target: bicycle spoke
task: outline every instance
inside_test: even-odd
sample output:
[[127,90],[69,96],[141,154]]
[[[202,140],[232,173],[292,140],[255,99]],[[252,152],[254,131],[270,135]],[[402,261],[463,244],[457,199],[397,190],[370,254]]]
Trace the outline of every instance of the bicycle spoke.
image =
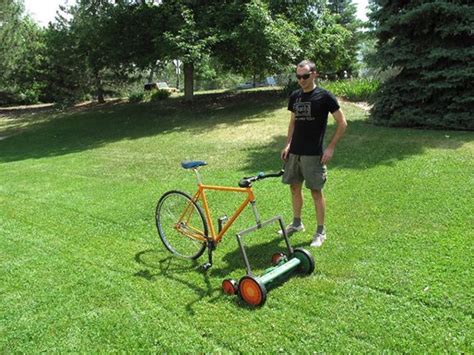
[[157,207],[157,225],[159,234],[161,239],[168,250],[177,255],[188,258],[196,258],[200,256],[206,247],[207,229],[207,225],[202,212],[197,204],[187,195],[181,192],[175,191],[171,191],[162,196]]

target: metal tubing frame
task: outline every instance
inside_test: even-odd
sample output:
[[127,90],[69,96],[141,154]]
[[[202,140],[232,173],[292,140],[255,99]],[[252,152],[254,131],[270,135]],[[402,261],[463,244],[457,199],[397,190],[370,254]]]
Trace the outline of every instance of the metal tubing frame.
[[[209,228],[210,237],[216,244],[220,242],[223,236],[249,203],[253,205],[254,214],[259,215],[256,211],[254,194],[251,187],[245,188],[238,188],[221,186],[205,185],[198,183],[198,190],[193,197],[194,202],[195,201],[201,200],[204,209],[205,215]],[[205,192],[207,190],[246,193],[247,197],[229,218],[221,230],[217,234],[216,232]]]
[[[198,184],[198,190],[193,197],[194,202],[195,201],[201,200],[205,211],[206,218],[209,228],[210,238],[215,245],[220,242],[223,236],[250,202],[252,209],[256,221],[256,225],[241,231],[236,234],[237,241],[241,251],[247,270],[247,274],[252,276],[253,275],[243,242],[242,237],[251,232],[259,229],[278,220],[279,222],[289,255],[293,255],[293,249],[290,244],[289,239],[286,233],[285,225],[281,216],[276,216],[263,222],[260,221],[260,216],[256,207],[256,203],[253,191],[251,186],[243,188],[207,185],[202,184],[198,169],[194,169]],[[246,193],[247,197],[232,215],[224,225],[222,229],[216,234],[210,211],[205,192],[205,190]]]
[[251,269],[250,265],[245,249],[242,238],[243,236],[270,224],[276,221],[279,221],[280,227],[283,232],[284,239],[286,244],[289,255],[293,255],[293,249],[290,244],[288,236],[286,235],[285,226],[283,220],[281,216],[277,215],[277,216],[263,222],[259,222],[258,219],[256,225],[248,228],[241,231],[236,234],[237,241],[239,245],[244,262],[247,269],[247,275],[253,276],[253,273]]

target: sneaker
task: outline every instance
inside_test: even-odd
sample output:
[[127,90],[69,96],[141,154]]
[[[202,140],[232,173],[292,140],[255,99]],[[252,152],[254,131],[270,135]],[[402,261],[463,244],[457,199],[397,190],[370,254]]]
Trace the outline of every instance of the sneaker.
[[316,233],[314,236],[312,241],[310,245],[312,247],[321,247],[326,238],[326,234]]
[[[296,227],[291,224],[289,224],[286,228],[286,232],[287,236],[291,236],[293,234],[297,232],[303,231],[304,233],[305,229],[305,228],[303,224],[301,223],[300,225]],[[282,230],[279,230],[278,233],[281,236],[283,236],[283,234]]]

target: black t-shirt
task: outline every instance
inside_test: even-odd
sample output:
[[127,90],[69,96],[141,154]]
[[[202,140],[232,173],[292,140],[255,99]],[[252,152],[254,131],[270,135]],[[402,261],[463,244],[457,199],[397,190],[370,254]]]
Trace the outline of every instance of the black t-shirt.
[[326,90],[318,87],[310,92],[304,93],[301,89],[293,92],[290,96],[288,110],[294,112],[295,116],[295,125],[290,147],[290,153],[301,155],[322,155],[323,149],[323,142],[328,120],[328,116],[329,112],[333,113],[339,109],[340,107],[336,98],[333,94]]

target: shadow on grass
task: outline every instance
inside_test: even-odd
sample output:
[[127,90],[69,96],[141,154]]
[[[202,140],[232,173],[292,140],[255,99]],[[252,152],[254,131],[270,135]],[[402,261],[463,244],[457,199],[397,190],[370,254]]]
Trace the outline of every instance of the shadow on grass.
[[[173,256],[168,256],[163,258],[161,253],[153,249],[144,250],[136,254],[134,259],[140,265],[146,268],[135,273],[134,276],[143,278],[151,282],[155,282],[158,277],[164,277],[177,282],[196,293],[197,298],[186,305],[186,310],[190,315],[194,315],[193,305],[201,301],[203,298],[212,296],[217,291],[218,295],[210,299],[209,304],[225,296],[221,291],[220,283],[225,278],[229,278],[229,275],[236,269],[241,269],[245,267],[240,249],[238,247],[231,252],[226,254],[222,257],[219,252],[219,247],[214,254],[214,258],[221,258],[228,266],[222,268],[214,266],[206,272],[202,269],[202,264],[207,256],[206,253],[199,261],[195,260],[192,261],[180,259]],[[260,275],[259,271],[271,267],[271,259],[273,254],[277,252],[282,252],[288,255],[287,247],[282,247],[283,238],[273,238],[271,241],[250,246],[246,246],[246,252],[249,259],[252,270],[256,276]],[[202,275],[204,281],[205,287],[201,287],[191,281],[191,274],[197,274]],[[267,291],[277,288],[283,285],[287,279],[283,278],[271,283],[271,285],[267,285]],[[253,308],[239,299],[236,303],[239,307],[248,308]],[[210,279],[216,279],[219,283],[219,287],[212,287]],[[293,248],[302,247],[305,245],[292,245]],[[245,276],[246,270],[240,275]],[[290,277],[298,276],[298,274],[294,274]]]
[[[329,168],[335,168],[356,169],[361,170],[380,165],[390,166],[409,157],[421,154],[428,149],[448,149],[455,150],[474,139],[471,132],[453,131],[440,131],[381,127],[372,125],[363,121],[349,121],[348,128],[343,138],[338,144]],[[281,160],[279,160],[280,152],[286,141],[286,136],[275,136],[270,143],[262,147],[248,149],[247,160],[244,169],[249,172],[278,170]],[[335,125],[330,125],[326,134],[326,144],[331,138],[335,129]]]
[[[271,237],[269,241],[253,245],[247,245],[250,243],[245,243],[245,250],[252,270],[258,275],[258,270],[263,270],[271,267],[272,255],[279,252],[282,252],[288,255],[288,250],[284,241],[284,237],[276,236],[275,237]],[[236,244],[236,248],[222,256],[222,260],[226,262],[228,266],[223,268],[213,269],[210,271],[212,276],[221,277],[227,277],[231,272],[237,268],[245,268],[245,264],[239,247]],[[293,243],[290,237],[290,243],[293,249],[302,247],[307,249],[308,245],[303,243]],[[216,257],[220,257],[219,253],[219,249],[217,249]]]
[[[154,103],[133,104],[116,102],[103,105],[95,105],[76,109],[60,114],[50,111],[44,115],[38,114],[29,118],[22,116],[27,126],[7,139],[0,140],[0,160],[4,162],[69,154],[95,148],[109,143],[127,139],[134,139],[179,131],[189,131],[201,133],[216,125],[223,124],[239,125],[255,119],[271,115],[273,111],[282,107],[282,98],[276,91],[262,92],[253,93],[238,93],[210,94],[197,96],[194,102],[188,103],[180,98]],[[18,119],[18,116],[12,116],[12,120]],[[37,116],[37,123],[34,123]]]
[[[186,131],[200,133],[206,132],[214,126],[222,124],[237,126],[271,115],[286,105],[286,99],[274,91],[260,91],[245,93],[226,93],[198,95],[193,103],[187,103],[180,97],[156,103],[131,104],[116,101],[103,105],[89,105],[58,114],[51,110],[35,114],[30,117],[13,115],[8,120],[22,119],[26,126],[0,142],[0,161],[7,162],[63,155],[96,148],[112,142]],[[345,136],[339,143],[330,167],[337,167],[355,169],[365,169],[381,164],[390,165],[411,156],[421,154],[425,149],[436,148],[456,149],[472,139],[472,132],[436,131],[379,127],[371,125],[359,120],[352,121],[349,115],[349,127]],[[278,136],[265,146],[248,148],[248,160],[244,168],[250,172],[278,169],[280,152],[286,140],[286,136]],[[326,137],[326,142],[330,139],[334,131],[334,125],[330,125]]]
[[[191,262],[177,258],[173,256],[168,256],[162,259],[160,253],[153,249],[138,252],[135,256],[135,261],[142,266],[148,268],[136,272],[134,276],[143,278],[151,282],[155,281],[157,277],[164,277],[182,284],[187,288],[194,291],[198,295],[196,299],[186,305],[186,311],[191,315],[195,314],[193,307],[194,304],[199,302],[205,297],[209,297],[221,288],[213,288],[209,279],[208,273],[202,271],[201,264],[195,260]],[[188,275],[191,273],[197,273],[202,275],[204,280],[205,288],[199,287],[196,283],[190,282],[186,276],[180,277],[180,275]],[[220,295],[211,299],[211,302],[219,298]]]

